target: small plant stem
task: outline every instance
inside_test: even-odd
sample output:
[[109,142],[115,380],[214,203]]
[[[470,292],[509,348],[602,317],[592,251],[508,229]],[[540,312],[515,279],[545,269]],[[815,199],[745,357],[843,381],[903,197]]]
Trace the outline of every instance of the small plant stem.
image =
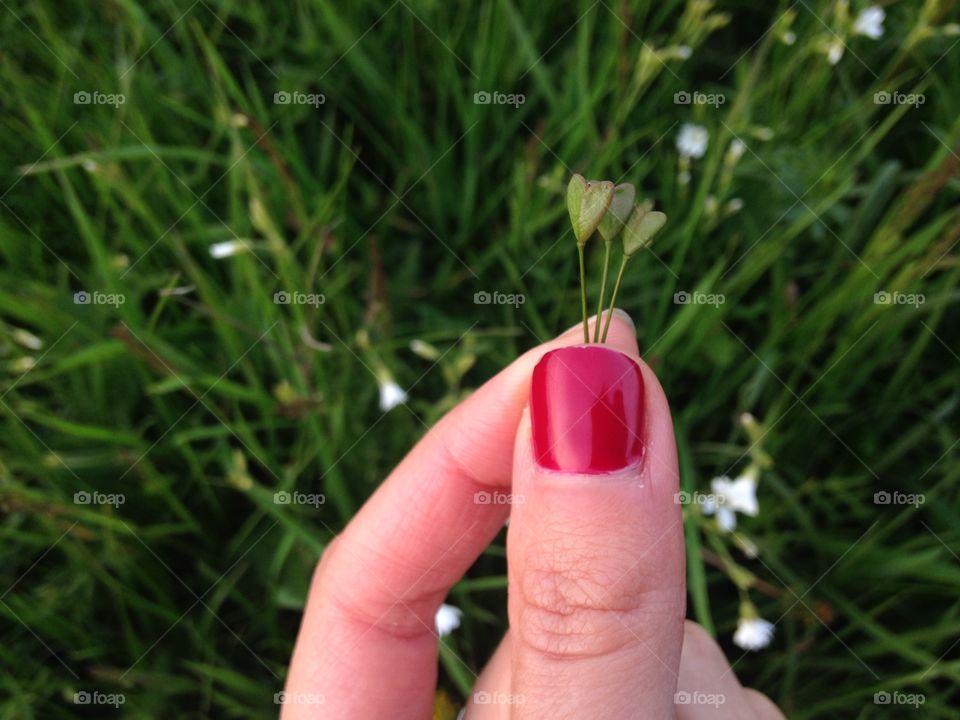
[[579,264],[580,274],[581,294],[582,316],[583,321],[584,343],[589,343],[589,334],[587,312],[587,302],[585,276],[584,244],[578,243]]
[[622,260],[613,290],[608,313],[606,319],[602,336],[600,342],[605,343],[612,315],[620,288],[624,272],[630,256],[623,255]]
[[600,328],[605,291],[607,283],[612,240],[605,243],[605,254],[602,278],[598,303],[597,318],[595,325],[593,343],[599,342],[600,336]]

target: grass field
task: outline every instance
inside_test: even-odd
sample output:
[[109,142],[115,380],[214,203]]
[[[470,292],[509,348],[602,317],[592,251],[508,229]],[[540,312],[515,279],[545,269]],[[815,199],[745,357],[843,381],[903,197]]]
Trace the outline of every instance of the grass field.
[[[0,353],[0,533],[0,718],[97,716],[262,718],[274,715],[312,568],[323,548],[427,427],[512,357],[579,320],[576,254],[562,198],[570,173],[632,182],[671,218],[653,248],[630,265],[620,305],[635,317],[644,357],[657,371],[673,407],[685,490],[708,492],[711,478],[760,464],[759,513],[725,534],[693,504],[686,508],[690,615],[716,633],[741,679],[769,694],[793,718],[955,717],[960,677],[960,331],[960,46],[960,9],[950,0],[886,3],[882,37],[854,33],[861,2],[581,1],[546,8],[533,0],[280,3],[170,0],[154,3],[1,1]],[[464,625],[443,642],[441,688],[459,704],[505,626],[505,563],[501,537],[448,600],[464,610]],[[746,654],[730,642],[744,597],[777,627],[769,648]],[[675,141],[685,123],[710,133],[704,156],[681,159]],[[384,414],[378,407],[378,380],[389,375],[409,392],[409,402]],[[76,706],[76,692],[124,694],[121,709]],[[325,495],[319,508],[274,502],[281,491]],[[882,692],[923,697],[923,707],[876,704]],[[523,304],[476,304],[477,292],[523,295]],[[591,297],[596,298],[599,256],[590,257]],[[291,304],[275,303],[277,292],[299,293]],[[748,432],[737,420],[747,411],[757,419]]]

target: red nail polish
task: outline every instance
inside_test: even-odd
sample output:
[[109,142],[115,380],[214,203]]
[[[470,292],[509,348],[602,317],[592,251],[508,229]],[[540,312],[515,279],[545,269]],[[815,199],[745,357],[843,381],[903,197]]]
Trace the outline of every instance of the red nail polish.
[[534,370],[531,387],[530,409],[535,459],[541,467],[564,472],[583,473],[602,473],[614,471],[639,463],[643,454],[644,398],[642,373],[636,362],[622,353],[597,345],[564,347],[545,354]]

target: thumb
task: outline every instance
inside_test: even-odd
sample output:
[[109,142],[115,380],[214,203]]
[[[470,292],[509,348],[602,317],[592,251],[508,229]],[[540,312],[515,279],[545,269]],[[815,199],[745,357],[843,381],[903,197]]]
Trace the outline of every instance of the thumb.
[[680,506],[675,501],[678,484],[677,460],[670,413],[663,391],[652,371],[640,360],[632,343],[621,350],[599,345],[565,347],[545,354],[533,372],[529,408],[519,426],[513,473],[514,501],[508,536],[509,610],[512,641],[511,671],[514,718],[577,718],[672,717],[685,613],[684,556]]

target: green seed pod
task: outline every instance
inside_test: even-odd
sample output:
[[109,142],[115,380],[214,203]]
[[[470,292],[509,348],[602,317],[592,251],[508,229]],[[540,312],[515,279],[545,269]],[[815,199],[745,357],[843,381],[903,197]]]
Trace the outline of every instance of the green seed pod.
[[598,231],[605,242],[610,242],[617,237],[625,225],[633,209],[636,191],[633,185],[629,183],[622,183],[615,187],[612,201],[608,210],[599,224]]
[[574,174],[568,186],[567,193],[567,206],[572,226],[578,245],[584,245],[597,228],[610,206],[614,195],[614,184],[609,181],[586,181],[580,174]]
[[657,232],[663,227],[667,219],[664,213],[657,211],[646,211],[643,207],[638,206],[628,220],[623,230],[623,252],[625,256],[630,257],[642,248],[649,246]]

